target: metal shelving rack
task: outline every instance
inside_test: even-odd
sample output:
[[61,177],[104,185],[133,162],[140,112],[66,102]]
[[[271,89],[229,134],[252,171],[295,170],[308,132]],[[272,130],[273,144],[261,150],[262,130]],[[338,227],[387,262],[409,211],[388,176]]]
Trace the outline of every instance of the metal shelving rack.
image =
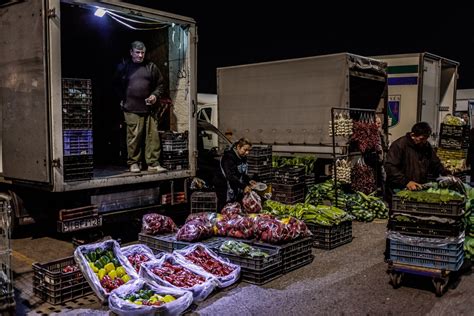
[[[376,110],[365,109],[359,108],[350,108],[333,107],[331,110],[331,119],[332,141],[332,154],[334,178],[335,196],[335,204],[337,205],[338,198],[337,187],[337,173],[336,162],[338,158],[348,158],[349,156],[360,155],[363,153],[357,152],[350,152],[349,147],[349,141],[346,142],[345,147],[341,154],[336,153],[336,137],[344,137],[342,136],[336,136],[335,131],[335,118],[337,114],[341,113],[346,112],[350,118],[354,121],[366,120],[368,121],[373,120],[375,123]],[[374,173],[377,171],[374,169]],[[374,174],[375,177],[378,175]]]

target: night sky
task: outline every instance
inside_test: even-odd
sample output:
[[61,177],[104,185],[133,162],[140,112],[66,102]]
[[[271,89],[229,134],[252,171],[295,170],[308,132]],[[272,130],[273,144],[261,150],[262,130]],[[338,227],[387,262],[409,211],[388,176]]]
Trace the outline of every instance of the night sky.
[[277,5],[273,1],[207,1],[207,6],[205,1],[127,1],[133,3],[141,3],[157,9],[195,18],[197,23],[199,39],[198,48],[198,91],[205,93],[216,93],[216,67],[319,55],[342,52],[347,52],[368,56],[405,53],[429,52],[456,61],[460,62],[458,88],[474,88],[474,17],[474,1],[447,2],[442,6],[431,1],[424,4],[416,1],[406,2],[379,2],[379,7],[359,1],[348,2],[334,1],[315,2],[307,1],[286,1],[286,4]]
[[381,2],[354,1],[350,2],[336,1],[305,1],[295,0],[283,2],[259,0],[219,1],[174,0],[170,1],[154,0],[127,0],[127,2],[141,5],[194,18],[197,22],[199,39],[198,48],[198,91],[204,93],[216,93],[216,68],[234,65],[346,52],[367,56],[408,53],[429,52],[455,61],[460,62],[458,88],[474,88],[474,1],[403,1]]

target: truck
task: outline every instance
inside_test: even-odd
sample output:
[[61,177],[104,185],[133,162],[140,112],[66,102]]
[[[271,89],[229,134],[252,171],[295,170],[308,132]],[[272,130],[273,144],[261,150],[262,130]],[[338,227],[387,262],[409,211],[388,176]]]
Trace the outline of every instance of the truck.
[[386,64],[378,60],[349,53],[335,54],[217,68],[218,125],[220,130],[238,139],[247,136],[254,144],[271,144],[274,152],[283,154],[309,154],[328,159],[333,152],[333,142],[329,132],[332,108],[358,108],[378,111],[384,120],[387,97],[387,85]]
[[[195,21],[191,18],[117,1],[53,0],[6,1],[0,8],[1,23],[0,32],[0,90],[1,190],[10,194],[15,226],[46,220],[58,225],[58,231],[69,232],[98,226],[111,215],[150,210],[166,206],[177,207],[186,201],[187,180],[196,175],[197,148],[196,105],[196,61],[197,31]],[[113,90],[112,77],[118,63],[129,55],[130,43],[136,40],[143,41],[147,47],[146,56],[157,64],[166,81],[165,95],[160,102],[164,114],[159,126],[162,133],[162,153],[179,154],[180,163],[170,164],[166,173],[147,172],[130,173],[125,163],[126,155],[124,122],[118,99]],[[173,137],[181,139],[186,147],[174,148]],[[73,210],[72,215],[66,216],[68,210]]]
[[417,122],[424,121],[429,123],[433,130],[433,136],[429,140],[436,146],[438,142],[440,124],[445,116],[453,113],[456,100],[456,88],[459,63],[455,61],[426,52],[393,55],[375,56],[372,57],[387,63],[388,67],[388,121],[389,141],[393,141],[402,136]]

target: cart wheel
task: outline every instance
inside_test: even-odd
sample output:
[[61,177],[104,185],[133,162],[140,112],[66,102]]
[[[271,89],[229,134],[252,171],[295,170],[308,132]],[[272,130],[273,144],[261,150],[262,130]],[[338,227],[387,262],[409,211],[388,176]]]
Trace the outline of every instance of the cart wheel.
[[449,277],[445,278],[434,278],[432,281],[435,287],[436,291],[436,295],[440,297],[441,296],[444,294],[446,288],[447,282],[448,284]]
[[401,283],[402,273],[398,272],[390,272],[390,280],[393,287],[393,288],[397,289],[396,288],[400,287]]

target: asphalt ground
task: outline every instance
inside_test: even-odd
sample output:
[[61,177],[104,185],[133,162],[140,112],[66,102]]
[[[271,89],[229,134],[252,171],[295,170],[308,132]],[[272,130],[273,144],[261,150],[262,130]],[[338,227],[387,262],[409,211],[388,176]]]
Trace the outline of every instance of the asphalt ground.
[[[403,275],[401,287],[394,289],[390,283],[386,264],[383,259],[385,244],[386,220],[377,220],[371,223],[353,222],[353,242],[331,250],[313,249],[314,261],[309,264],[279,277],[261,286],[240,282],[226,289],[216,291],[204,301],[192,307],[186,314],[193,315],[260,315],[264,314],[279,315],[464,315],[473,315],[472,308],[474,304],[474,279],[469,268],[465,269],[458,276],[452,275],[445,294],[441,297],[435,296],[435,289],[430,278],[411,275]],[[46,262],[72,255],[73,247],[70,242],[46,236],[19,238],[12,241],[12,266],[15,273],[15,284],[17,303],[17,315],[110,315],[107,307],[102,305],[93,294],[59,305],[52,305],[43,302],[32,293],[32,281],[31,262]]]

